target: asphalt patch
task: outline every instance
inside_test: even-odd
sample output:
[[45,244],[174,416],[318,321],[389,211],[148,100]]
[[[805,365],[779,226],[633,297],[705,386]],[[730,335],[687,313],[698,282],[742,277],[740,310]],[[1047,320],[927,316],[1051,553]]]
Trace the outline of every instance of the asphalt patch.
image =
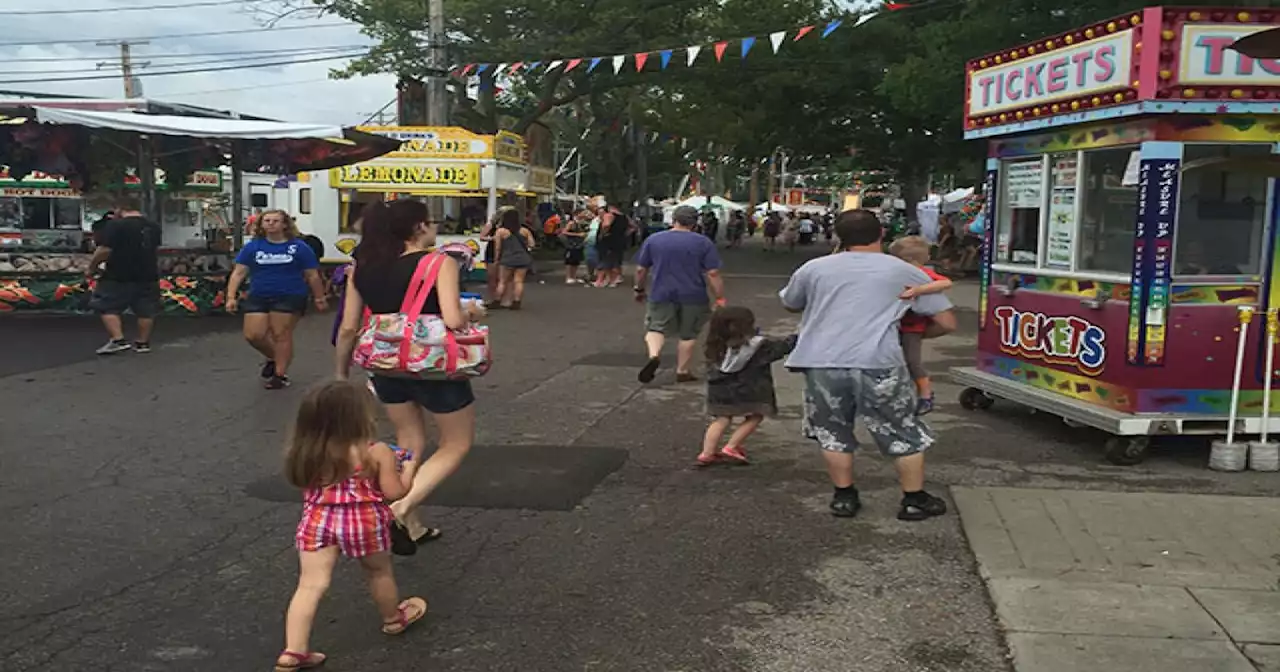
[[[459,469],[427,501],[428,505],[460,508],[515,509],[542,511],[571,511],[608,476],[622,467],[628,459],[628,451],[619,448],[535,445],[509,445],[505,446],[475,446]],[[277,473],[248,484],[244,490],[248,496],[267,501],[297,504],[301,494]]]
[[609,352],[605,351],[592,354],[574,361],[572,365],[636,368],[642,367],[648,361],[645,353],[636,351],[616,352]]

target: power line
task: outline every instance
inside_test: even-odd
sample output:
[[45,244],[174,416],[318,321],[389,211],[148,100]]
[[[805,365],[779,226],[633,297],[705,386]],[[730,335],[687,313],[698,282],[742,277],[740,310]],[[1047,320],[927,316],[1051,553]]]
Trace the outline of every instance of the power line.
[[[183,67],[209,65],[258,60],[262,59],[263,55],[248,55],[235,57],[219,58],[212,60],[206,58],[185,62],[173,62],[165,63],[163,67]],[[0,70],[0,75],[20,75],[78,74],[89,72],[87,68],[72,68],[68,69],[30,70]],[[336,50],[315,50],[299,51],[276,56],[278,58],[286,56],[294,57],[313,56],[324,54],[331,54],[335,56],[352,55],[359,55],[369,48],[365,46],[344,49],[342,53],[334,53]],[[134,57],[146,58],[150,59],[155,57],[134,53]]]
[[204,37],[256,33],[307,30],[342,27],[355,27],[352,23],[336,23],[334,24],[300,25],[253,29],[230,30],[207,32],[119,38],[82,38],[66,40],[56,40],[13,42],[0,42],[0,47],[58,45],[96,43],[105,39],[136,42],[177,39],[193,37]]
[[158,97],[165,98],[183,96],[199,96],[212,94],[236,92],[241,91],[268,88],[291,86],[324,82],[337,81],[330,78],[315,78],[317,79],[298,80],[282,82],[275,82],[239,87],[207,90],[157,94]]
[[[293,54],[299,52],[320,52],[353,49],[366,49],[370,45],[330,45],[328,46],[300,47],[284,49],[244,50],[224,52],[195,52],[183,54],[146,54],[145,57],[151,59],[182,59],[196,57],[208,57],[231,56],[254,54]],[[4,64],[25,62],[34,63],[50,62],[54,63],[63,62],[83,62],[100,60],[101,56],[85,56],[81,57],[47,57],[7,58],[3,59]]]
[[258,2],[262,0],[202,0],[202,1],[178,4],[131,5],[82,9],[26,10],[0,10],[0,15],[9,16],[64,15],[80,14],[161,10],[234,5]]
[[[284,66],[353,58],[353,55],[340,55],[290,61],[283,61],[263,63],[255,63],[196,69],[140,73],[137,77],[152,77],[191,74],[196,74],[234,70]],[[93,81],[118,78],[115,74],[114,75],[94,76],[6,80],[0,80],[0,84],[23,84],[40,83]]]

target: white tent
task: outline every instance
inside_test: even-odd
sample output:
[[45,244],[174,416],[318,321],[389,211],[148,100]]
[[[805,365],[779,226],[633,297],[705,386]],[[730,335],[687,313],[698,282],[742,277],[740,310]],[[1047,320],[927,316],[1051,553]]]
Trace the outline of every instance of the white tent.
[[756,210],[762,212],[774,211],[783,212],[790,212],[792,208],[784,204],[777,203],[766,201],[757,205]]
[[108,112],[37,107],[37,118],[40,123],[72,124],[95,128],[104,128],[148,134],[196,137],[267,140],[282,139],[324,139],[345,144],[355,144],[343,138],[343,130],[340,126],[239,119],[226,119],[165,115],[140,114],[131,112]]
[[738,211],[747,209],[743,205],[729,200],[719,196],[694,196],[679,202],[674,207],[688,206],[700,209],[700,210],[709,206],[713,209],[724,211]]

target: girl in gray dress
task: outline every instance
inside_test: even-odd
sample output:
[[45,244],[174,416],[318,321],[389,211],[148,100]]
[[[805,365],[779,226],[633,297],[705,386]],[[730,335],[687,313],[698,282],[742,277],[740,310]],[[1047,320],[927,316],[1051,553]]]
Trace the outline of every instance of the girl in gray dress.
[[522,226],[519,213],[512,209],[502,213],[498,229],[494,237],[493,244],[495,251],[494,265],[500,274],[497,290],[498,307],[517,310],[521,308],[526,276],[533,263],[531,252],[535,242],[530,231]]

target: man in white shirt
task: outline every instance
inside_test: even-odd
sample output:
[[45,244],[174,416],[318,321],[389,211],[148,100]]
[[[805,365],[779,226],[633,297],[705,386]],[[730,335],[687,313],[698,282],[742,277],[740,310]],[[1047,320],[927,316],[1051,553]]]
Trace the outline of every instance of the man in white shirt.
[[922,295],[908,301],[900,298],[904,288],[927,284],[931,280],[921,269],[882,252],[883,227],[873,212],[862,210],[842,212],[834,225],[841,249],[835,254],[811,260],[798,269],[780,295],[784,307],[793,312],[803,312],[797,346],[785,364],[790,369],[802,370],[806,379],[804,426],[806,435],[820,443],[835,490],[830,507],[834,516],[853,517],[862,506],[854,482],[855,420],[861,418],[883,454],[894,459],[904,494],[898,518],[917,522],[946,512],[946,502],[924,491],[924,451],[934,442],[934,434],[916,414],[917,392],[903,355],[897,325],[907,310],[933,318],[926,338],[954,331],[956,323],[950,302],[941,294]]

